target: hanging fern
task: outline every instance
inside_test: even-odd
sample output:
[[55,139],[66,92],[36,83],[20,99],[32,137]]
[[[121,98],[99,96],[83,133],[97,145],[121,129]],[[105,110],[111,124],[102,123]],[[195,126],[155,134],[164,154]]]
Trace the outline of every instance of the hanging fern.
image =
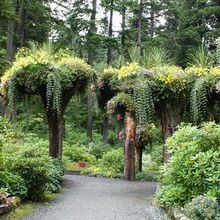
[[208,83],[207,77],[200,77],[202,78],[198,78],[195,82],[192,91],[191,89],[190,99],[191,109],[192,115],[194,122],[198,122],[204,119],[205,114],[207,113],[208,99],[208,94],[209,96],[207,81]]
[[18,96],[18,90],[17,90],[13,81],[12,79],[9,83],[8,92],[8,105],[11,117],[14,118],[15,118],[16,112],[16,105],[19,94]]
[[61,105],[62,91],[62,87],[58,75],[57,77],[55,73],[50,73],[47,78],[47,91],[46,95],[47,101],[47,109],[52,108],[54,112],[56,112],[59,116]]
[[154,103],[153,98],[152,89],[149,84],[149,83],[145,82],[147,83],[137,85],[135,86],[133,91],[134,101],[136,115],[137,121],[138,119],[139,124],[146,124],[147,122],[151,122],[154,112]]

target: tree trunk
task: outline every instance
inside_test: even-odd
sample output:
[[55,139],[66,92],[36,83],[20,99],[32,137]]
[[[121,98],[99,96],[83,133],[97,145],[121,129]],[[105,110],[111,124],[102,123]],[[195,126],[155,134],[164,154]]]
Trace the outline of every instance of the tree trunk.
[[69,89],[65,91],[63,91],[62,96],[62,102],[60,111],[59,116],[49,105],[49,108],[47,104],[46,89],[47,88],[43,87],[39,90],[40,94],[44,107],[47,117],[49,128],[49,155],[55,158],[61,159],[62,153],[63,140],[64,122],[64,114],[67,107],[70,101],[70,100],[75,93],[75,92],[79,90],[79,89],[83,83],[79,81]]
[[150,35],[153,39],[154,33],[154,27],[155,25],[154,22],[155,24],[154,19],[154,13],[155,15],[153,6],[154,2],[151,0],[151,5],[150,20]]
[[122,10],[122,22],[121,26],[122,30],[121,35],[121,55],[124,59],[125,55],[125,21],[126,11],[126,7],[123,7]]
[[8,26],[8,33],[6,45],[6,54],[7,60],[12,61],[15,55],[16,49],[14,42],[14,36],[15,26],[15,22],[13,21],[9,21]]
[[109,121],[108,117],[104,117],[103,125],[102,134],[103,135],[102,140],[104,144],[108,144],[108,135]]
[[54,112],[47,112],[47,116],[49,128],[49,155],[55,158],[61,159],[62,153],[63,135],[63,115],[58,117],[56,113],[55,115]]
[[136,124],[130,113],[126,113],[126,131],[125,150],[125,154],[124,171],[125,179],[131,181],[133,181],[135,178],[135,142],[136,128]]
[[87,107],[88,111],[87,120],[87,138],[88,142],[91,142],[92,140],[92,120],[93,122],[92,115],[93,99],[93,92],[90,88],[90,90],[88,90],[87,101]]
[[[112,30],[113,24],[113,12],[114,0],[111,0],[111,5],[109,23],[109,30],[108,35],[111,39],[113,35],[113,28]],[[108,45],[107,58],[107,64],[110,65],[111,65],[112,61],[112,50],[111,45]]]
[[166,142],[166,139],[171,136],[174,132],[177,125],[179,124],[180,120],[180,108],[176,108],[175,110],[171,109],[170,105],[168,108],[164,107],[162,111],[161,112],[161,120],[162,132],[164,141],[163,150],[163,159],[164,163],[167,163],[170,157],[169,152],[168,154],[168,149],[165,142]]
[[[92,3],[93,7],[92,8],[91,18],[90,21],[91,25],[90,23],[90,28],[88,32],[88,39],[89,37],[88,41],[90,42],[90,38],[94,36],[92,35],[95,34],[97,30],[96,27],[95,20],[96,22],[97,4],[97,0],[93,0]],[[88,58],[88,64],[93,65],[93,62],[95,53],[95,49],[93,45],[91,44],[93,43],[89,43]]]
[[16,12],[18,16],[19,20],[18,22],[13,21],[9,21],[8,26],[8,33],[6,45],[6,56],[9,61],[12,61],[14,58],[16,51],[18,47],[22,47],[24,43],[24,27],[26,14],[25,7],[25,0],[21,0],[20,3],[18,0],[17,3],[16,8]]
[[143,7],[143,0],[140,0],[139,6],[138,19],[138,29],[137,44],[137,48],[138,56],[140,56],[141,52],[141,42],[142,38],[141,40],[142,25],[142,21]]
[[142,172],[142,161],[143,147],[141,146],[137,146],[136,150],[137,154],[137,170],[140,172]]

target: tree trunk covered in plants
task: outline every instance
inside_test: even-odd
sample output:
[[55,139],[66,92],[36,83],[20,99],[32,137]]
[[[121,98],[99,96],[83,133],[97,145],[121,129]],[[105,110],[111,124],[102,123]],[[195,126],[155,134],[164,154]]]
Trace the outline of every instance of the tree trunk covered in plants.
[[126,113],[126,119],[125,117],[126,123],[126,130],[125,149],[125,154],[124,171],[125,179],[131,181],[133,181],[135,178],[135,144],[136,128],[136,124],[130,113]]
[[92,140],[92,121],[93,123],[92,115],[93,99],[93,92],[90,88],[90,90],[88,90],[87,101],[87,107],[88,111],[87,120],[87,138],[88,142],[91,142]]
[[174,132],[177,125],[179,124],[180,120],[180,110],[181,110],[178,106],[174,111],[169,105],[169,108],[164,107],[163,110],[161,107],[160,117],[161,115],[161,122],[163,138],[164,142],[163,149],[163,159],[164,163],[167,163],[170,157],[166,143],[165,143],[167,138],[171,136]]
[[104,144],[108,144],[108,135],[109,121],[108,117],[106,117],[108,116],[104,117],[103,123],[102,134],[102,141]]
[[[112,38],[113,34],[113,12],[114,0],[111,0],[111,6],[110,4],[111,8],[110,11],[109,26],[109,30],[108,34],[109,38]],[[108,45],[107,56],[107,64],[110,65],[111,65],[112,61],[112,50],[111,45]]]
[[46,89],[47,88],[43,87],[39,90],[40,94],[44,107],[47,117],[49,129],[49,154],[51,157],[61,159],[62,153],[63,140],[64,126],[64,114],[67,107],[72,97],[81,86],[83,83],[79,81],[74,84],[71,88],[67,90],[62,92],[62,100],[59,114],[52,109],[50,105],[48,107],[48,101],[46,95]]

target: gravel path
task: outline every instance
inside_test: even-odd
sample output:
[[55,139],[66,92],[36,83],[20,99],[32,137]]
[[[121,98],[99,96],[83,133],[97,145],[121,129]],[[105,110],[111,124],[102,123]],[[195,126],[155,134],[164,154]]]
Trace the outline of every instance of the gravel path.
[[154,195],[157,186],[156,183],[141,181],[130,182],[124,180],[82,176],[65,175],[64,179],[64,188],[60,196],[55,199],[49,204],[45,206],[39,206],[31,216],[25,218],[25,220],[162,220],[166,219],[163,212],[159,210],[150,204],[151,200]]

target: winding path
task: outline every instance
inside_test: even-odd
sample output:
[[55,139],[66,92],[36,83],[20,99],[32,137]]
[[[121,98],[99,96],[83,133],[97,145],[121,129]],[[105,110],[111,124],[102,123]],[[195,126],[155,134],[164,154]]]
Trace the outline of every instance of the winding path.
[[39,206],[32,215],[25,218],[25,220],[162,220],[167,219],[161,211],[152,206],[150,202],[155,193],[157,187],[156,183],[141,181],[129,182],[124,180],[82,176],[65,175],[64,180],[64,188],[60,196],[55,199],[49,204],[45,206]]

